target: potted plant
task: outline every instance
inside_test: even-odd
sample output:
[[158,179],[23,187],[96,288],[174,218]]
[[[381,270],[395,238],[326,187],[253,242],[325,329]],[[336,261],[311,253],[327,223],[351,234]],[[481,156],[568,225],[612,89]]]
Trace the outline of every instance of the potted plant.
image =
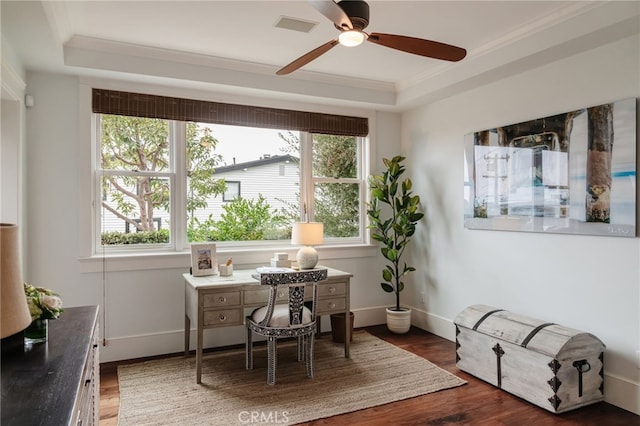
[[24,282],[24,289],[29,310],[31,316],[32,322],[24,331],[25,343],[38,343],[48,341],[48,319],[57,319],[64,310],[62,307],[62,301],[59,295],[48,289],[40,287],[36,287]]
[[382,271],[382,289],[386,292],[395,293],[396,299],[395,307],[387,308],[387,326],[390,331],[397,333],[405,333],[409,330],[411,323],[411,309],[400,306],[400,294],[404,288],[403,277],[416,269],[401,262],[405,250],[415,232],[417,222],[423,218],[424,213],[420,212],[420,196],[412,194],[412,181],[408,178],[400,180],[406,169],[402,164],[406,157],[396,156],[391,159],[383,158],[386,169],[381,175],[373,175],[369,177],[370,193],[370,200],[367,212],[370,222],[368,228],[373,230],[372,238],[381,244],[381,253],[388,262]]

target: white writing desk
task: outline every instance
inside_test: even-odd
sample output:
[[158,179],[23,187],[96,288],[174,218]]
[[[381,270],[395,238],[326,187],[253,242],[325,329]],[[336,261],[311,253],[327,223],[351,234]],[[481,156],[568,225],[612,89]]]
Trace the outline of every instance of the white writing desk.
[[[195,277],[188,273],[182,274],[185,281],[185,357],[189,354],[191,322],[195,322],[196,334],[196,383],[201,383],[203,343],[203,331],[206,329],[244,325],[245,308],[253,308],[265,305],[268,299],[269,286],[263,286],[251,275],[256,273],[255,269],[233,271],[233,275],[228,277],[222,277],[218,275]],[[350,308],[350,279],[353,274],[333,269],[327,268],[328,275],[327,280],[318,282],[318,305],[315,313],[319,317],[326,314],[345,313],[345,335],[344,348],[345,358],[349,358],[350,330],[349,312]],[[282,298],[286,300],[284,292]]]

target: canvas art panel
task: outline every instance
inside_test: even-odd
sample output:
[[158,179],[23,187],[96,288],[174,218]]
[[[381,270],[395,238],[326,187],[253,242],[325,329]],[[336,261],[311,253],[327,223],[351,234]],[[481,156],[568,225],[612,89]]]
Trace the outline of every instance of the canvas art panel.
[[191,244],[191,267],[193,276],[201,276],[214,275],[218,274],[218,269],[216,255],[216,244],[210,243],[204,244]]
[[636,98],[630,98],[524,122],[471,133],[465,136],[464,225],[469,229],[501,230],[628,237],[636,237]]

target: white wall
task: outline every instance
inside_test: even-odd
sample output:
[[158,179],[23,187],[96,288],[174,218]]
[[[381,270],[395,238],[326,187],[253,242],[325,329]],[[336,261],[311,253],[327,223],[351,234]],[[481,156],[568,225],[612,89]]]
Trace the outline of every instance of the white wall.
[[3,38],[1,42],[0,81],[1,104],[0,109],[0,181],[2,185],[0,189],[0,221],[4,223],[13,223],[22,226],[22,193],[23,173],[24,124],[24,112],[25,80],[24,71],[12,48]]
[[22,112],[22,107],[19,101],[7,99],[2,99],[0,109],[0,119],[3,123],[0,127],[0,182],[10,182],[13,184],[7,185],[3,185],[0,189],[0,222],[7,223],[19,224],[19,218],[21,213],[19,191],[21,179],[21,147],[22,147],[19,123]]
[[[3,38],[2,42],[0,72],[1,97],[0,115],[0,221],[4,223],[16,223],[21,231],[26,223],[24,215],[24,201],[23,197],[25,181],[26,160],[24,155],[26,135],[25,106],[24,101],[25,97],[26,79],[24,70],[10,46]],[[25,258],[24,251],[25,244],[24,232],[20,234],[21,251],[21,259]]]
[[620,238],[473,230],[464,229],[463,221],[463,137],[468,133],[640,95],[639,40],[636,36],[517,75],[411,111],[403,115],[402,128],[403,151],[409,158],[408,168],[413,175],[415,192],[421,195],[427,211],[426,223],[419,230],[412,253],[413,261],[418,267],[405,300],[411,299],[418,310],[413,322],[455,340],[453,318],[468,305],[482,303],[593,333],[606,343],[605,364],[605,400],[640,414],[640,373],[635,356],[640,347],[640,241],[636,238]]

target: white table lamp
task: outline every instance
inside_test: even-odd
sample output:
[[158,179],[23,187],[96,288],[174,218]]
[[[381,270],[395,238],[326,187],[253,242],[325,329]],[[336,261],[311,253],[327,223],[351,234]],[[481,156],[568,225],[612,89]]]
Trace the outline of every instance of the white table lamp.
[[291,243],[295,245],[303,245],[298,252],[296,258],[300,269],[311,269],[315,267],[318,261],[318,256],[317,251],[311,246],[322,244],[323,242],[323,223],[317,222],[294,222],[292,230],[292,236]]

